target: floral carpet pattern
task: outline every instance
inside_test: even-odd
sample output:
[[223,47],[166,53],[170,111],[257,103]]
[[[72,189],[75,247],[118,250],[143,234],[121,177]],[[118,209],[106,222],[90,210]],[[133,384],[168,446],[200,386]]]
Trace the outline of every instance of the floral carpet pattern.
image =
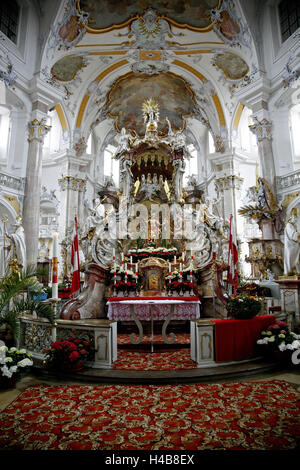
[[[190,334],[176,334],[174,344],[163,350],[159,346],[167,347],[161,335],[155,333],[153,340],[154,348],[154,352],[150,353],[151,336],[147,334],[144,335],[140,344],[135,347],[138,349],[129,349],[132,345],[128,334],[118,334],[118,356],[117,360],[113,365],[113,369],[124,370],[172,370],[193,369],[197,368],[197,363],[191,360],[190,349],[185,346],[190,344]],[[149,348],[145,351],[145,347]]]
[[227,450],[266,450],[299,449],[300,426],[299,419],[299,394],[293,386],[285,381],[270,381],[216,384],[172,385],[91,385],[53,386],[41,384],[29,387],[0,414],[0,448],[15,450],[160,450],[208,450],[212,449]]
[[170,351],[156,352],[150,353],[152,352],[132,351],[118,349],[118,358],[113,364],[113,369],[124,370],[155,370],[159,371],[168,370],[172,370],[193,369],[197,368],[197,363],[193,361],[190,356],[190,349],[179,349]]
[[[190,344],[190,334],[186,334],[182,333],[180,334],[176,334],[175,337],[174,344]],[[118,333],[118,335],[117,339],[118,345],[129,344],[130,344],[130,335],[128,334],[122,334]],[[164,344],[164,339],[163,341],[162,335],[154,334],[154,336],[153,340],[154,344]],[[141,343],[140,342],[141,345],[146,344],[150,344],[151,342],[151,338],[150,334],[144,334]]]

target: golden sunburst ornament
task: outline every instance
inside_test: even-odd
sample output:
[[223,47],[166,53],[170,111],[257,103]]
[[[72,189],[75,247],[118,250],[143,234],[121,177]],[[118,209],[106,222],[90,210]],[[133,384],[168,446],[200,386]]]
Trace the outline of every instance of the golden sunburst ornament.
[[142,106],[143,115],[145,124],[146,123],[148,123],[152,121],[158,121],[159,119],[159,108],[158,103],[151,98],[146,100],[145,100]]

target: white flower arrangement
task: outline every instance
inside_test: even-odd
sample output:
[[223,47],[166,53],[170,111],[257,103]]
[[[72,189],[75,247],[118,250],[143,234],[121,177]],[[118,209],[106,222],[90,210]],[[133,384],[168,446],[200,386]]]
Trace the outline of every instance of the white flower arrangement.
[[33,362],[31,358],[32,354],[23,349],[18,350],[17,348],[13,347],[9,348],[5,345],[0,347],[0,367],[1,375],[4,377],[11,378],[15,374],[19,373],[24,368],[32,366]]
[[290,331],[287,324],[282,321],[278,321],[268,327],[268,330],[261,331],[260,337],[257,341],[257,345],[266,345],[274,351],[278,351],[282,352],[287,351],[294,351],[300,349],[300,336],[295,333]]

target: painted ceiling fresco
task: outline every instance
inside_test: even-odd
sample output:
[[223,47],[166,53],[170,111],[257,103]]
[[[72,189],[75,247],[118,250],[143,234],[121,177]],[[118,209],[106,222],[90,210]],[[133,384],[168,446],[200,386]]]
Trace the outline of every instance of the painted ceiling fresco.
[[79,70],[86,66],[83,57],[81,56],[70,55],[65,57],[64,57],[58,61],[52,66],[51,71],[52,78],[56,80],[63,81],[71,81],[77,74]]
[[218,54],[215,59],[215,65],[219,68],[224,72],[225,76],[233,80],[241,79],[243,77],[248,73],[249,69],[248,65],[242,58],[235,54],[229,53],[223,54]]
[[166,117],[168,117],[174,131],[185,128],[185,122],[184,117],[195,115],[195,100],[193,92],[187,82],[180,77],[170,72],[152,76],[130,73],[125,75],[116,81],[113,85],[107,96],[106,109],[106,115],[116,119],[115,124],[118,132],[124,127],[129,130],[135,131],[140,136],[145,135],[145,125],[143,120],[142,107],[143,102],[151,97],[158,103],[159,107],[160,120],[158,128],[158,132],[162,134],[167,134],[168,128]]
[[216,8],[221,5],[221,0],[77,0],[78,10],[89,13],[89,28],[97,30],[105,30],[108,28],[123,26],[144,13],[149,8],[157,11],[161,15],[168,18],[170,22],[178,26],[185,25],[197,30],[204,29],[210,26],[212,22],[211,17],[210,10]]

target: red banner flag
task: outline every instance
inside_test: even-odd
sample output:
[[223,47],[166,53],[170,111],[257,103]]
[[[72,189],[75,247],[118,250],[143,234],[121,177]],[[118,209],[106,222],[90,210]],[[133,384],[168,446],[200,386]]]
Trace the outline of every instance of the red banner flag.
[[230,232],[229,241],[228,264],[228,283],[234,286],[234,293],[235,295],[238,283],[238,275],[237,268],[238,258],[238,254],[235,225],[233,217],[231,214],[230,221]]
[[72,277],[71,294],[73,294],[79,290],[80,288],[80,275],[79,254],[78,236],[77,229],[77,219],[75,216],[75,224],[73,240],[72,245],[71,257],[72,273]]

